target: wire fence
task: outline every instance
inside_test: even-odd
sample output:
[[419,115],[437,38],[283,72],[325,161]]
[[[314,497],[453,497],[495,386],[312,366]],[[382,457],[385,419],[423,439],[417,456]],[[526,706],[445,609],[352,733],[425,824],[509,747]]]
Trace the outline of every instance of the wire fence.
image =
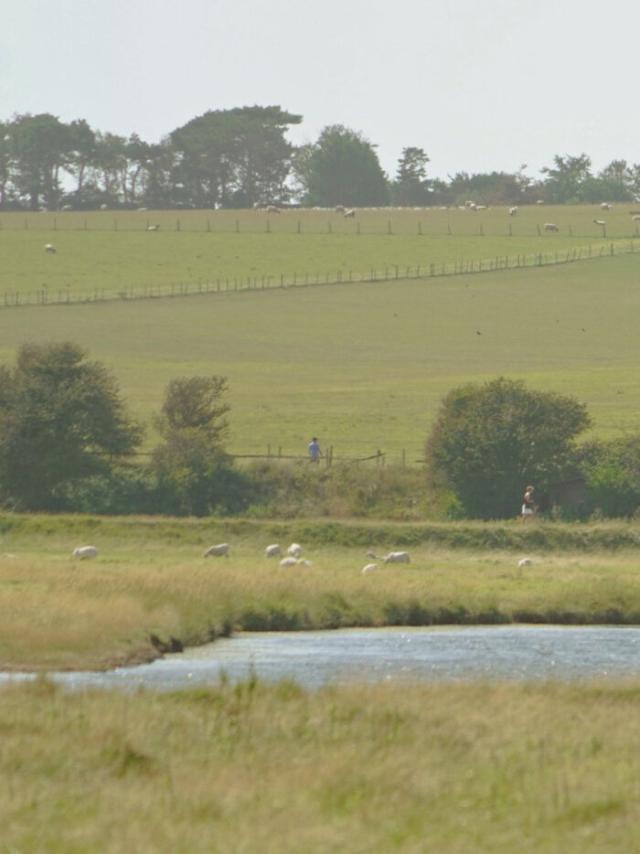
[[360,283],[387,282],[397,280],[437,278],[568,264],[598,258],[634,254],[640,251],[640,244],[631,239],[551,252],[540,252],[511,256],[503,255],[477,260],[462,259],[458,261],[420,264],[408,266],[395,264],[363,272],[338,270],[324,273],[299,273],[242,277],[214,277],[164,285],[142,285],[120,286],[116,289],[95,288],[88,290],[43,288],[31,291],[6,291],[0,294],[0,309],[34,306],[70,305],[121,301],[132,301],[223,294],[251,291]]
[[478,219],[479,214],[460,213],[456,210],[433,211],[424,218],[410,209],[393,219],[377,210],[360,210],[357,218],[345,220],[344,215],[311,210],[300,211],[286,210],[275,216],[259,212],[237,217],[230,211],[215,212],[205,217],[195,212],[177,216],[167,211],[141,212],[120,212],[115,216],[106,212],[92,212],[87,215],[69,212],[59,214],[46,212],[23,215],[15,213],[0,214],[0,231],[62,232],[119,233],[170,232],[228,234],[321,235],[376,236],[387,235],[437,237],[510,237],[555,236],[559,233],[570,238],[591,239],[628,239],[640,236],[640,210],[631,210],[608,221],[593,219],[593,211],[587,211],[573,223],[559,222],[551,231],[544,222],[536,222],[526,215],[520,220],[504,220],[504,212],[495,208],[495,215],[485,219]]

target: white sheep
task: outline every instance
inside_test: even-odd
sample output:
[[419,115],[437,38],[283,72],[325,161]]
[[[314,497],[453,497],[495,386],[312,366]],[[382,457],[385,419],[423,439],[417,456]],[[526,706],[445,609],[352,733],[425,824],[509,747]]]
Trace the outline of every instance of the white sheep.
[[279,214],[280,214],[280,210],[277,206],[273,205],[268,205],[266,208],[266,212],[270,213]]
[[543,227],[545,232],[558,232],[559,228],[557,224],[553,223],[545,223]]
[[298,565],[298,559],[294,557],[289,556],[281,560],[279,565],[283,568],[287,568],[292,567]]
[[279,544],[269,544],[265,549],[265,556],[269,558],[276,557],[281,555],[281,548]]
[[522,568],[528,566],[532,566],[533,562],[530,558],[526,557],[521,559],[518,562],[518,568]]
[[544,200],[540,199],[539,198],[536,202],[537,205],[542,205],[544,204]]
[[100,206],[100,210],[103,211],[105,211],[109,209],[109,208],[108,204],[104,203],[103,202]]
[[161,225],[157,224],[152,224],[154,225],[148,225],[146,229],[147,232],[155,232],[159,231]]
[[347,209],[349,210],[345,210],[343,216],[346,218],[354,218],[355,216],[355,209]]
[[632,216],[632,220],[637,222],[640,221],[640,214],[637,214]]
[[361,571],[362,574],[367,574],[376,571],[378,568],[378,564],[374,563],[369,563],[364,566]]
[[72,553],[72,557],[81,559],[85,559],[96,558],[98,555],[98,549],[92,545],[88,545],[75,548]]
[[287,550],[287,554],[295,558],[300,558],[302,554],[303,550],[301,545],[297,543],[292,543]]
[[513,206],[509,208],[509,216],[513,216],[517,215],[518,211],[518,207],[517,206]]
[[606,224],[607,223],[603,220],[595,219],[594,218],[593,223],[599,226],[605,226]]
[[52,244],[48,243],[44,245],[44,250],[45,252],[50,254],[54,254],[57,252],[56,247]]
[[203,557],[216,556],[229,556],[230,546],[228,543],[221,543],[219,544],[213,545],[204,552]]
[[603,202],[600,204],[600,208],[604,210],[610,210],[612,207],[612,205],[608,203],[604,202]]
[[394,551],[388,553],[384,558],[384,563],[410,563],[410,556],[408,552],[404,551]]

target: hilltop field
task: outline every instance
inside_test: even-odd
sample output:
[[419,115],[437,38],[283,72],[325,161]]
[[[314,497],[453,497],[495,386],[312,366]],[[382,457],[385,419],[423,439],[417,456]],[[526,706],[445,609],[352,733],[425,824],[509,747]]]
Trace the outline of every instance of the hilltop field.
[[[629,246],[636,226],[625,207],[604,213],[596,208],[529,208],[510,218],[504,208],[481,211],[375,211],[359,214],[355,223],[334,213],[291,211],[269,217],[271,233],[265,233],[265,212],[96,213],[85,216],[77,213],[0,216],[3,262],[0,287],[30,289],[50,282],[51,290],[65,286],[115,288],[125,283],[192,281],[215,273],[232,277],[277,275],[278,271],[351,271],[355,274],[398,265],[398,280],[290,288],[262,289],[172,298],[13,308],[0,308],[0,361],[10,362],[22,341],[69,339],[81,344],[114,371],[132,412],[147,424],[159,406],[166,383],[175,376],[217,373],[229,377],[231,452],[303,454],[313,433],[339,457],[365,457],[381,449],[390,461],[418,462],[441,398],[455,385],[504,375],[525,380],[531,387],[571,394],[587,404],[594,421],[593,435],[612,438],[637,429],[640,343],[635,319],[640,305],[640,254],[607,255],[567,264],[441,277],[402,278],[405,266],[543,253],[552,261],[555,252],[592,246],[594,257],[614,234]],[[549,220],[559,223],[559,234],[537,234],[538,225]],[[594,217],[608,220],[609,237],[604,244]],[[158,233],[144,232],[147,221],[161,224]],[[44,242],[56,243],[56,255],[43,253]],[[179,218],[181,231],[168,230]],[[332,221],[332,234],[320,233]]]

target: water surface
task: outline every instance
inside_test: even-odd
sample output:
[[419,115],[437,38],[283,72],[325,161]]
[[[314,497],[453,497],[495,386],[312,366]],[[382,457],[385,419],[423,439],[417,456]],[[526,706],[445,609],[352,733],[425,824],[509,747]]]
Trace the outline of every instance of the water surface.
[[[640,676],[640,627],[481,626],[475,627],[354,629],[330,631],[243,633],[177,654],[171,654],[150,664],[101,672],[55,673],[51,678],[71,688],[96,687],[150,688],[163,690],[178,689],[200,684],[216,685],[223,675],[235,682],[253,675],[270,682],[289,678],[310,689],[331,683],[409,681],[414,682],[492,680],[568,680],[613,677]],[[26,674],[0,674],[0,681],[32,677]]]

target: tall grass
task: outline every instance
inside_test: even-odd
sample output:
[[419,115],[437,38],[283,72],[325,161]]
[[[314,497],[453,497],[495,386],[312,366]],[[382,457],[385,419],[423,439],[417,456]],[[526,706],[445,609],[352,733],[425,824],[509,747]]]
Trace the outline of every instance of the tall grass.
[[636,748],[640,693],[638,683],[560,686],[470,685],[419,687],[393,685],[326,689],[311,695],[288,683],[268,687],[253,680],[243,684],[169,695],[110,693],[66,694],[46,682],[0,690],[0,754],[2,842],[7,851],[251,851],[272,852],[507,851],[626,852],[636,850],[640,805],[640,760]]

